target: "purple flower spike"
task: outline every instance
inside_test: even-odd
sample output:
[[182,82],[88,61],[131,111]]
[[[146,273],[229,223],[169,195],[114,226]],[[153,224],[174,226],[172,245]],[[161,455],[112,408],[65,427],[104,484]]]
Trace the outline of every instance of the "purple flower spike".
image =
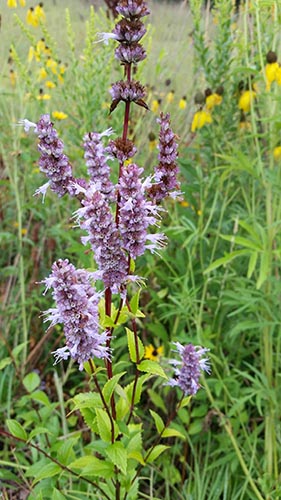
[[117,12],[123,16],[129,19],[133,19],[143,17],[149,15],[150,11],[148,10],[146,2],[142,0],[120,0],[116,8]]
[[[147,229],[149,225],[156,225],[159,217],[158,215],[159,207],[146,200],[144,194],[145,188],[140,179],[143,169],[134,164],[130,164],[122,169],[122,175],[119,181],[119,187],[120,201],[119,206],[120,210],[119,214],[119,227],[122,238],[124,248],[128,251],[129,255],[134,259],[138,256],[143,254],[146,248],[149,248],[152,252],[164,245],[165,237],[161,234],[147,235]],[[149,244],[145,243],[149,240]]]
[[36,126],[35,131],[37,134],[40,141],[38,145],[38,149],[41,154],[39,161],[40,170],[46,175],[49,180],[49,182],[37,190],[36,194],[41,192],[44,194],[48,186],[60,197],[67,193],[73,196],[76,194],[73,185],[74,179],[72,175],[72,168],[67,157],[63,152],[64,148],[64,144],[58,137],[57,131],[53,128],[53,124],[50,120],[50,116],[47,114],[42,115]]
[[114,187],[110,179],[110,168],[107,162],[111,157],[106,154],[107,152],[103,146],[101,141],[101,137],[110,135],[112,131],[110,129],[101,134],[97,133],[89,133],[84,136],[84,144],[83,144],[85,151],[84,156],[88,170],[91,180],[102,193],[108,195],[112,192]]
[[52,294],[56,304],[56,308],[52,308],[43,313],[47,316],[45,321],[51,321],[51,327],[58,323],[63,323],[66,340],[66,347],[60,348],[54,352],[56,363],[62,359],[66,359],[70,356],[79,363],[79,369],[83,370],[83,363],[92,357],[105,358],[109,358],[110,354],[108,349],[105,345],[107,338],[106,332],[99,334],[99,326],[98,305],[100,296],[91,283],[92,274],[82,269],[76,269],[67,259],[63,260],[60,259],[53,264],[51,275],[42,282],[46,284],[46,292],[49,288],[53,288]]
[[180,359],[176,359],[170,360],[170,364],[174,366],[174,377],[168,381],[168,385],[173,386],[177,386],[181,388],[185,395],[195,395],[200,388],[199,379],[202,371],[210,372],[209,360],[207,357],[203,357],[209,349],[204,348],[190,344],[184,346],[177,342],[176,341],[175,346]]
[[84,244],[90,243],[95,254],[95,259],[98,265],[102,280],[106,288],[112,288],[115,290],[127,279],[128,271],[128,265],[125,253],[122,249],[119,233],[108,203],[104,195],[98,191],[94,191],[94,185],[88,189],[82,202],[83,207],[79,209],[75,212],[79,221],[80,227],[88,232],[88,236],[82,237],[81,241]]
[[159,143],[158,147],[159,151],[158,157],[159,163],[154,170],[154,178],[156,182],[151,188],[149,192],[150,195],[156,202],[168,196],[175,197],[181,194],[177,189],[179,188],[179,183],[177,179],[177,176],[179,169],[176,163],[178,155],[177,151],[178,147],[174,134],[170,126],[170,115],[161,113],[160,119],[156,120],[160,123]]

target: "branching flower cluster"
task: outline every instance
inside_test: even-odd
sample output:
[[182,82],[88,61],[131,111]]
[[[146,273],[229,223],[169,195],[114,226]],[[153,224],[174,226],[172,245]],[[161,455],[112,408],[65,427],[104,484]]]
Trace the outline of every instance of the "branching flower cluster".
[[[49,181],[36,191],[45,195],[48,187],[60,197],[67,195],[75,197],[81,206],[73,213],[79,226],[86,233],[81,239],[83,245],[90,245],[97,265],[97,271],[93,273],[76,268],[66,260],[59,260],[53,264],[52,273],[42,282],[51,289],[57,306],[46,311],[46,318],[53,325],[63,322],[66,338],[66,346],[55,351],[56,360],[66,359],[70,356],[78,362],[81,370],[84,362],[93,357],[104,358],[110,375],[112,328],[101,329],[99,325],[98,304],[100,296],[95,290],[93,280],[102,280],[104,288],[105,314],[110,317],[112,294],[118,294],[125,301],[127,283],[138,278],[132,274],[132,261],[144,253],[147,248],[153,254],[165,245],[165,235],[154,230],[160,225],[162,207],[158,204],[167,197],[174,198],[180,194],[177,176],[179,170],[177,165],[178,149],[176,137],[171,128],[169,114],[161,113],[158,122],[160,126],[158,163],[146,177],[143,168],[136,163],[135,158],[138,149],[128,136],[130,112],[133,103],[147,110],[145,87],[140,82],[131,78],[132,66],[145,58],[146,53],[140,42],[146,31],[141,19],[150,13],[144,0],[121,0],[116,9],[122,17],[111,33],[100,33],[100,39],[107,42],[111,39],[119,43],[114,55],[125,68],[125,79],[112,84],[110,91],[112,99],[110,113],[120,104],[125,106],[122,136],[112,139],[113,130],[109,129],[101,133],[91,131],[83,137],[84,156],[88,175],[84,180],[75,178],[71,164],[64,151],[64,146],[47,114],[41,116],[37,123],[21,120],[26,130],[33,128],[39,139],[38,150],[40,154],[39,167]],[[185,393],[194,394],[199,386],[197,379],[202,368],[198,356],[193,354],[192,376],[187,375],[188,369],[182,370],[178,380],[187,378],[186,382],[178,383]],[[112,183],[112,170],[117,161],[119,168],[118,182]],[[187,354],[183,351],[184,361]]]

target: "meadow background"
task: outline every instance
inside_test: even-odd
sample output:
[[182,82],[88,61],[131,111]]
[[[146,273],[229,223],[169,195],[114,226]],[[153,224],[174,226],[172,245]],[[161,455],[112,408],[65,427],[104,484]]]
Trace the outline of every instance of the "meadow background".
[[[140,304],[145,316],[141,321],[143,343],[165,354],[158,361],[169,357],[171,341],[199,344],[210,349],[212,372],[202,383],[203,388],[188,407],[180,409],[175,425],[184,438],[170,438],[172,454],[161,456],[143,471],[138,498],[159,499],[205,500],[281,499],[280,474],[280,360],[281,338],[280,333],[281,113],[281,79],[267,67],[266,53],[273,50],[281,62],[280,42],[281,2],[265,0],[246,1],[237,14],[229,0],[217,0],[215,10],[205,10],[200,0],[192,0],[190,4],[149,2],[151,13],[146,23],[149,29],[143,41],[149,56],[138,68],[138,79],[147,85],[150,110],[134,109],[131,130],[139,151],[138,161],[150,172],[157,161],[155,121],[160,110],[170,112],[173,128],[178,137],[183,200],[167,202],[164,223],[169,244],[160,256],[144,255],[137,263],[137,274],[145,277],[147,285],[141,296]],[[48,428],[58,445],[75,437],[71,450],[60,450],[61,456],[90,446],[90,432],[81,415],[69,412],[66,402],[87,387],[87,378],[69,363],[53,366],[52,351],[61,345],[64,333],[58,326],[47,331],[39,314],[50,306],[50,297],[42,295],[42,287],[38,283],[48,275],[53,261],[60,257],[70,258],[77,266],[92,267],[91,257],[79,244],[79,229],[72,230],[73,201],[48,194],[43,205],[34,193],[45,181],[37,166],[38,155],[34,138],[15,125],[21,117],[36,122],[42,112],[55,113],[54,121],[78,176],[84,172],[81,144],[83,135],[92,130],[101,132],[110,126],[120,130],[120,109],[109,115],[109,85],[122,77],[111,46],[97,43],[97,33],[111,31],[114,23],[106,14],[104,5],[100,4],[91,9],[87,2],[45,0],[46,22],[37,27],[27,25],[25,19],[30,2],[23,8],[11,9],[1,0],[0,87],[0,126],[1,148],[0,164],[1,312],[0,349],[0,480],[3,499],[69,499],[99,498],[88,485],[66,475],[61,479],[43,476],[40,452],[6,435],[5,419],[16,419],[25,429]],[[149,408],[155,408],[164,419],[175,397],[156,380],[149,385],[141,402],[139,417],[146,423],[146,441],[152,441],[154,430],[147,417]],[[213,92],[223,85],[222,103],[208,110],[202,93],[209,87]],[[51,52],[39,60],[29,52],[42,36]],[[204,110],[212,119],[191,131],[195,113]],[[49,67],[47,80],[39,73],[49,54],[57,64],[55,72]],[[33,434],[33,442],[40,447],[51,445],[43,431]],[[120,338],[116,346],[122,355],[126,342]],[[55,88],[46,87],[46,80],[55,83]]]

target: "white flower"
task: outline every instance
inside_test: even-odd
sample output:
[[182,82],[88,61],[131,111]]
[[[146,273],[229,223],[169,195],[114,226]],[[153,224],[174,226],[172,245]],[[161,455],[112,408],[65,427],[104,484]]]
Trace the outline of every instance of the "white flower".
[[29,133],[30,128],[34,128],[34,130],[35,134],[37,131],[37,126],[36,124],[32,122],[27,119],[20,119],[17,125],[25,127],[24,128],[25,132]]

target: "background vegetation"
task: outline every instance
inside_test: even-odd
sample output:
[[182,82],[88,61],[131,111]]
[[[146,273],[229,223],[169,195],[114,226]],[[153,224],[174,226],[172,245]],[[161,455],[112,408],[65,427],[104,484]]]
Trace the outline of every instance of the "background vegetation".
[[[237,15],[228,0],[217,0],[217,8],[207,12],[198,0],[191,0],[190,6],[150,3],[149,29],[144,42],[149,55],[138,76],[148,86],[148,99],[152,112],[135,111],[132,126],[139,151],[139,160],[150,172],[158,158],[152,135],[159,110],[170,111],[174,130],[179,138],[183,200],[168,203],[164,227],[170,243],[159,257],[147,255],[139,260],[137,272],[147,279],[147,287],[141,297],[143,340],[145,345],[163,346],[165,358],[169,357],[170,341],[190,342],[210,348],[212,372],[191,405],[179,411],[176,424],[184,439],[171,438],[174,455],[161,455],[155,465],[146,468],[141,479],[139,498],[199,500],[281,499],[280,478],[280,295],[281,152],[280,119],[281,87],[277,77],[271,83],[266,68],[268,51],[275,51],[280,60],[281,1],[247,0]],[[120,77],[111,46],[97,43],[97,32],[111,31],[113,24],[102,8],[93,10],[79,2],[60,2],[56,5],[45,1],[46,22],[36,28],[25,23],[26,7],[13,10],[1,4],[2,23],[0,105],[1,162],[0,166],[1,278],[2,326],[0,336],[0,402],[1,434],[0,477],[4,498],[54,499],[97,498],[90,484],[64,476],[59,480],[41,472],[47,466],[35,446],[46,447],[65,464],[73,460],[74,449],[91,449],[90,431],[85,421],[64,404],[69,398],[87,388],[88,380],[68,363],[53,367],[50,353],[61,344],[63,333],[58,327],[46,331],[39,313],[51,306],[48,298],[42,295],[38,283],[48,275],[52,262],[59,257],[69,257],[78,266],[91,267],[90,256],[80,249],[78,230],[70,232],[72,213],[76,208],[70,200],[48,195],[44,204],[32,194],[44,181],[37,167],[38,156],[33,136],[27,136],[16,124],[21,117],[36,121],[42,112],[64,112],[68,117],[54,120],[76,172],[83,174],[84,166],[80,146],[84,133],[91,130],[102,131],[110,126],[118,130],[120,121],[119,109],[109,116],[109,85]],[[174,403],[172,393],[156,382],[150,384],[143,398],[139,418],[147,423],[148,408],[155,408],[164,419]],[[5,419],[16,419],[26,430],[36,429],[31,446],[11,440],[5,433]],[[198,103],[198,92],[209,88],[214,92],[221,84],[224,88],[222,102],[209,111],[204,100]],[[49,71],[47,76],[57,86],[48,89],[39,71],[50,55],[63,70]],[[191,132],[192,119],[197,111],[211,112],[211,121]],[[50,50],[38,61],[29,51],[43,37]],[[155,430],[148,426],[146,438],[149,444]],[[125,344],[121,340],[117,347],[121,354]]]

